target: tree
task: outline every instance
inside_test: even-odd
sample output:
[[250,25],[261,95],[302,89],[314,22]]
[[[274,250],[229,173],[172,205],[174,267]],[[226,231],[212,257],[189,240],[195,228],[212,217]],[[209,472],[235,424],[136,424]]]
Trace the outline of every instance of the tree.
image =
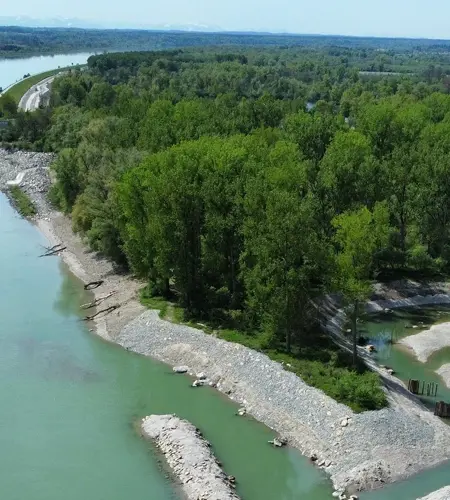
[[[17,114],[17,104],[14,99],[10,94],[6,93],[0,96],[0,117],[4,116],[6,118],[14,118]],[[1,88],[0,91],[1,94]]]
[[350,317],[352,326],[353,363],[355,367],[357,363],[357,321],[360,303],[365,301],[369,297],[371,289],[371,280],[374,274],[374,256],[387,245],[390,233],[388,209],[384,203],[378,203],[371,212],[366,206],[357,210],[344,213],[334,218],[332,224],[336,231],[333,239],[337,249],[335,262],[334,283],[335,288],[342,293],[345,300],[351,307]]
[[266,157],[266,166],[259,171],[256,177],[250,177],[246,188],[245,215],[243,230],[244,238],[244,251],[241,261],[243,278],[247,294],[247,313],[254,328],[262,327],[269,336],[272,346],[276,347],[280,344],[284,344],[286,351],[290,353],[294,338],[298,340],[302,333],[311,323],[311,299],[318,291],[317,284],[327,261],[326,254],[327,245],[323,240],[315,218],[316,208],[314,198],[307,195],[307,172],[306,165],[299,162],[299,152],[293,144],[278,142]]

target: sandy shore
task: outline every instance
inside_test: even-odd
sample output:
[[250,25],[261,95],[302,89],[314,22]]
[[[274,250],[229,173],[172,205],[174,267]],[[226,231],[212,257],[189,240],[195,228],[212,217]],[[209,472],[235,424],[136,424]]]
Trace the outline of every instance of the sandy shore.
[[443,364],[436,372],[444,381],[447,387],[450,388],[450,364]]
[[424,497],[417,500],[450,500],[450,486],[447,486]]
[[450,346],[450,323],[443,323],[435,325],[430,328],[414,335],[403,338],[400,343],[409,347],[414,353],[419,361],[424,362],[434,353],[442,349]]
[[103,285],[93,291],[95,298],[103,297],[114,290],[115,294],[101,303],[101,310],[120,303],[120,308],[107,315],[101,315],[93,321],[97,334],[107,340],[114,340],[125,325],[145,310],[138,300],[137,295],[143,283],[133,279],[128,275],[121,273],[107,260],[100,257],[94,252],[88,250],[78,235],[74,234],[71,228],[71,222],[69,218],[57,212],[51,212],[48,217],[35,221],[38,227],[46,237],[51,245],[61,243],[68,248],[60,255],[70,269],[82,282],[86,284],[92,281],[104,280]]

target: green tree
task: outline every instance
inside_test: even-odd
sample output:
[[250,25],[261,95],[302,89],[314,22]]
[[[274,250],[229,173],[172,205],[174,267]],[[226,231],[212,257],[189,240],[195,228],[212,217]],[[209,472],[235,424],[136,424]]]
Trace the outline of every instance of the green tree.
[[371,280],[375,272],[374,261],[375,255],[387,245],[390,233],[389,220],[389,213],[385,204],[375,204],[373,212],[365,207],[339,215],[333,219],[332,224],[336,231],[334,241],[337,251],[335,262],[335,270],[333,279],[335,288],[342,293],[345,300],[350,306],[353,352],[353,365],[357,365],[357,320],[359,313],[359,305],[369,297],[371,289]]
[[6,94],[0,95],[0,117],[11,118],[15,117],[17,114],[17,104],[14,99],[9,93],[4,93]]

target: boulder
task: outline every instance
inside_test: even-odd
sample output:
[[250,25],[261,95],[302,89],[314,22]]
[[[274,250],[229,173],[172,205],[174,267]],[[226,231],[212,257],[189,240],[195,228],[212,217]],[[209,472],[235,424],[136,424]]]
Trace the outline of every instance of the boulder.
[[173,370],[175,373],[182,374],[187,373],[189,370],[190,369],[186,366],[177,366],[173,368]]
[[277,437],[272,440],[268,442],[271,444],[275,447],[282,447],[286,445],[287,443],[287,439],[282,437],[278,438]]
[[206,383],[206,381],[204,380],[198,380],[198,379],[193,382],[192,387],[200,387],[205,385]]

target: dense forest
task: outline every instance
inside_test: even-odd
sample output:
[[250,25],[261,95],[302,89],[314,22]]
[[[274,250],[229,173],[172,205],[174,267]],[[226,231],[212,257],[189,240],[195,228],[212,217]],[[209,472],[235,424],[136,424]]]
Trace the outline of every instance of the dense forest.
[[[73,226],[92,247],[149,282],[144,298],[160,297],[179,304],[186,320],[196,318],[234,334],[233,339],[267,351],[279,359],[287,359],[304,379],[358,410],[382,407],[386,401],[375,377],[332,346],[317,328],[317,300],[327,292],[340,291],[349,306],[355,346],[359,304],[369,296],[371,283],[376,277],[447,273],[450,266],[450,101],[447,70],[428,61],[424,72],[419,61],[409,75],[364,75],[358,70],[366,52],[360,49],[302,48],[202,48],[122,53],[90,57],[87,71],[74,71],[54,82],[51,107],[32,113],[17,113],[7,94],[0,101],[0,111],[15,122],[1,134],[4,143],[59,153],[53,167],[58,178],[51,194],[52,201],[72,217]],[[408,52],[392,56],[409,58]]]
[[309,49],[320,57],[339,56],[352,59],[361,71],[386,71],[405,72],[422,70],[430,63],[448,68],[448,55],[450,51],[450,40],[411,39],[310,35],[223,32],[213,33],[170,31],[128,30],[121,29],[113,30],[69,28],[40,28],[5,26],[0,26],[0,58],[14,58],[35,55],[75,52],[85,52],[163,50],[190,47],[216,46],[241,47],[247,49],[251,47],[272,47],[288,49]]

